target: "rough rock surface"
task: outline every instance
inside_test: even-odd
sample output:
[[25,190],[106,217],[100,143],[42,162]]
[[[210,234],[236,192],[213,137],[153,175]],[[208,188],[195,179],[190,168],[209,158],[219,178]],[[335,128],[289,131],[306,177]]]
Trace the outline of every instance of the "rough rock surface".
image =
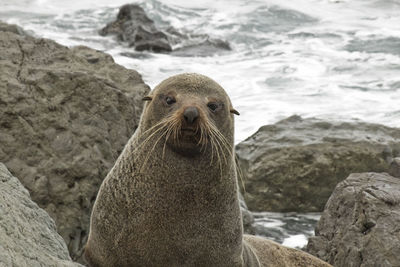
[[398,158],[394,158],[390,165],[389,170],[390,171],[388,171],[391,176],[395,177],[400,178],[400,157]]
[[304,119],[298,116],[292,116],[273,125],[267,125],[262,127],[253,135],[236,146],[237,154],[244,178],[246,192],[244,196],[249,209],[253,211],[289,211],[307,212],[322,211],[326,202],[337,184],[350,174],[356,172],[377,172],[388,171],[390,160],[400,154],[400,129],[386,127],[381,125],[358,122],[351,123],[345,122],[330,122],[319,120],[314,118]]
[[400,180],[385,173],[359,173],[351,175],[337,186],[328,202],[315,231],[316,236],[309,239],[307,251],[312,254],[338,267],[346,266],[381,267],[400,266]]
[[47,213],[31,200],[29,193],[17,179],[7,169],[4,164],[0,163],[0,266],[17,266],[21,267],[40,266],[81,266],[80,264],[72,262],[68,252],[67,246],[61,236],[57,233],[55,223]]
[[[108,24],[99,31],[100,35],[116,35],[119,41],[126,42],[137,51],[168,52],[173,51],[172,46],[178,46],[174,50],[172,54],[178,56],[208,56],[231,50],[229,43],[223,40],[210,38],[208,35],[190,34],[184,34],[171,27],[167,28],[163,31],[156,28],[154,21],[148,17],[142,7],[135,4],[128,4],[121,7],[116,20]],[[123,55],[134,57],[134,54],[124,53]]]
[[143,105],[141,99],[149,90],[137,72],[115,64],[110,55],[84,47],[68,48],[46,39],[38,39],[12,31],[8,31],[6,27],[0,27],[0,46],[0,161],[4,163],[12,173],[21,179],[21,183],[30,191],[32,199],[41,207],[45,209],[56,222],[58,231],[65,240],[73,259],[79,259],[82,247],[85,243],[88,232],[90,211],[99,187],[102,181],[136,128]]

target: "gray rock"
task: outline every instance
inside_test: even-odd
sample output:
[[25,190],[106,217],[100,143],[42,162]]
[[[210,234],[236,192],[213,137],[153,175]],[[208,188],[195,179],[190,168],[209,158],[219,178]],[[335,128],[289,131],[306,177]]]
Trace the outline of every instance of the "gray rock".
[[48,212],[55,221],[59,232],[65,240],[73,260],[79,259],[82,246],[86,243],[91,208],[96,196],[99,186],[137,126],[143,105],[141,98],[149,92],[148,86],[144,84],[139,74],[133,70],[128,70],[114,63],[113,59],[107,54],[85,47],[68,48],[46,39],[38,39],[28,36],[15,34],[14,31],[0,31],[0,160],[9,168],[12,173],[21,178],[21,183],[30,191],[32,199]]
[[390,165],[389,171],[388,172],[391,176],[395,177],[400,178],[400,158],[394,158]]
[[316,236],[309,239],[307,247],[308,252],[338,267],[353,266],[374,267],[378,266],[382,267],[399,266],[400,262],[400,180],[385,173],[357,173],[350,176],[336,187],[327,204],[315,231]]
[[253,135],[236,146],[236,151],[244,178],[246,192],[244,196],[249,209],[253,211],[313,212],[322,211],[326,202],[337,184],[344,179],[351,173],[372,171],[379,172],[387,171],[389,167],[388,160],[400,153],[400,129],[386,127],[381,125],[358,122],[329,122],[313,118],[303,119],[298,116],[292,116],[273,125],[267,125],[262,127]]
[[133,4],[128,4],[121,7],[117,17],[117,20],[108,24],[102,29],[100,30],[100,34],[104,36],[109,35],[116,35],[120,41],[128,42],[129,45],[133,47],[138,51],[142,51],[147,50],[155,52],[168,52],[172,50],[167,37],[166,34],[160,31],[155,27],[154,23],[146,14],[144,10],[140,6]]
[[0,21],[0,32],[11,32],[20,35],[28,35],[22,28],[14,24],[8,24]]
[[[99,33],[104,36],[111,35],[115,35],[119,41],[126,42],[137,51],[147,51],[164,53],[172,51],[171,55],[178,56],[195,56],[200,57],[209,56],[222,53],[231,50],[229,43],[223,40],[211,38],[205,34],[184,34],[171,27],[167,28],[163,31],[156,27],[154,21],[148,17],[141,6],[134,4],[128,4],[121,7],[116,20],[106,25]],[[137,58],[139,56],[135,53],[125,53],[121,55]],[[173,51],[172,46],[177,46]]]
[[57,233],[55,224],[48,214],[35,203],[31,199],[29,193],[17,179],[7,169],[4,164],[0,163],[0,266],[16,266],[20,267],[43,266],[83,266],[79,264],[72,262],[68,252],[67,246],[61,236]]

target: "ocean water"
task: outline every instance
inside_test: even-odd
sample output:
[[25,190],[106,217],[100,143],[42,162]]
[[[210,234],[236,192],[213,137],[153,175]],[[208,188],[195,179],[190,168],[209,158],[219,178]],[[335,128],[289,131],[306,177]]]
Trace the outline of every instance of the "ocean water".
[[[153,87],[168,76],[184,72],[198,72],[209,76],[221,84],[228,92],[236,109],[242,114],[236,118],[235,142],[239,142],[254,133],[260,126],[272,123],[294,114],[306,117],[351,121],[356,120],[378,123],[394,127],[400,127],[400,2],[396,0],[291,0],[284,1],[270,0],[207,0],[195,1],[149,0],[145,1],[107,0],[0,0],[0,21],[18,24],[35,36],[49,38],[67,46],[84,45],[110,53],[117,63],[136,70],[143,75],[144,81]],[[132,49],[110,37],[100,37],[97,31],[114,19],[120,6],[127,3],[139,3],[161,30],[171,26],[186,34],[205,34],[228,41],[233,51],[207,57],[182,57],[144,52],[135,54],[135,58],[123,56],[127,52],[133,52]],[[256,224],[260,233],[287,245],[295,247],[302,247],[318,219],[318,215],[295,215],[264,213],[256,215]]]
[[[326,119],[352,120],[357,119],[396,127],[400,125],[400,2],[395,0],[295,0],[289,1],[261,0],[208,0],[194,1],[150,0],[146,1],[106,0],[84,0],[74,1],[52,0],[0,0],[0,19],[10,23],[16,23],[38,36],[53,39],[67,46],[84,45],[110,53],[119,64],[138,70],[149,85],[153,87],[166,77],[183,72],[197,72],[210,76],[226,88],[236,109],[242,114],[236,119],[236,142],[243,140],[263,125],[272,123],[291,115],[296,114],[306,117],[314,116]],[[229,41],[232,48],[231,52],[209,57],[181,57],[162,54],[142,53],[135,58],[124,57],[121,53],[133,50],[118,43],[113,38],[98,36],[98,30],[114,19],[121,4],[139,3],[162,30],[170,26],[189,34],[206,34]]]

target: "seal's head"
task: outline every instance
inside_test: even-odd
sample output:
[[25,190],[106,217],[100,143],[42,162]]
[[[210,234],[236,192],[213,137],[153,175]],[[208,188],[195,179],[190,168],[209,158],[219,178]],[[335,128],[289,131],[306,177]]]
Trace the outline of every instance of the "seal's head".
[[148,102],[145,106],[141,123],[142,131],[148,135],[154,134],[155,137],[159,136],[159,140],[165,139],[165,144],[177,152],[186,155],[195,155],[203,151],[217,151],[227,147],[233,148],[233,114],[239,114],[232,106],[230,99],[223,88],[213,80],[205,76],[197,74],[180,74],[169,78],[160,83],[149,95],[142,99]]

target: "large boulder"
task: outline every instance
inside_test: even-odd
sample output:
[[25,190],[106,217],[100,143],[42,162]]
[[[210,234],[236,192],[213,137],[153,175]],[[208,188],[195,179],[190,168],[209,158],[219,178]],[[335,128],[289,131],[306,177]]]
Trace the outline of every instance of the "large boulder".
[[337,186],[329,200],[315,231],[316,236],[309,239],[307,247],[308,252],[338,267],[353,266],[373,267],[378,266],[387,267],[400,265],[400,180],[385,173],[358,173],[351,175]]
[[68,252],[67,246],[61,236],[57,233],[55,223],[47,213],[31,200],[29,193],[17,179],[7,169],[4,164],[0,163],[0,266],[18,266],[22,267],[39,266],[64,266],[77,267],[82,265],[72,262]]
[[55,221],[59,232],[65,240],[73,259],[79,259],[88,234],[90,211],[101,183],[137,126],[143,105],[141,98],[149,92],[148,86],[144,84],[141,77],[136,71],[127,69],[114,63],[112,57],[104,53],[85,47],[68,48],[48,39],[37,39],[18,32],[15,27],[0,27],[0,159],[31,193],[32,199],[48,212]]
[[346,178],[350,173],[371,171],[380,172],[388,170],[390,161],[400,153],[400,129],[392,128],[381,125],[358,122],[329,122],[313,118],[303,119],[298,116],[292,116],[273,125],[267,125],[262,127],[253,135],[236,146],[236,150],[243,176],[245,187],[244,196],[249,209],[253,211],[314,212],[323,210],[326,202],[337,184]]

